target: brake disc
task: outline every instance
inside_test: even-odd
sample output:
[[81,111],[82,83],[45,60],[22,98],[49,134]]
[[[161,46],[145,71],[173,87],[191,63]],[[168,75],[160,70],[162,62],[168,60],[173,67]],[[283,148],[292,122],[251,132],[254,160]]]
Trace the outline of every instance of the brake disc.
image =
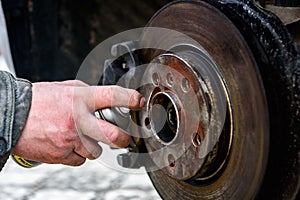
[[[127,130],[134,133],[128,153],[119,155],[117,160],[121,166],[128,168],[137,168],[145,166],[156,189],[163,199],[295,199],[300,187],[299,171],[300,95],[300,57],[295,44],[284,26],[277,17],[261,9],[253,1],[221,1],[209,0],[203,1],[192,0],[172,2],[155,14],[144,31],[139,41],[122,42],[113,46],[112,53],[115,58],[105,63],[102,84],[114,84],[118,83],[122,86],[137,89],[146,97],[147,107],[140,111],[132,111],[121,116],[113,109],[108,111],[108,116],[113,115],[112,122],[126,129],[132,125],[131,120],[138,126]],[[107,113],[102,110],[104,118]],[[145,68],[137,67],[144,64]]]
[[[208,156],[206,162],[194,167],[193,174],[196,173],[194,178],[182,180],[175,176],[170,176],[164,169],[148,173],[158,191],[163,199],[188,199],[217,198],[251,199],[258,189],[261,182],[261,178],[266,164],[266,154],[268,147],[268,114],[264,92],[255,61],[251,53],[244,40],[230,20],[219,11],[208,4],[201,2],[178,2],[167,6],[151,19],[148,26],[163,27],[182,32],[196,40],[201,46],[197,48],[204,49],[209,57],[210,62],[215,63],[219,72],[219,76],[223,78],[223,83],[227,86],[222,88],[227,96],[226,103],[228,111],[226,118],[226,122],[221,142],[227,141],[223,146],[227,147],[224,152],[230,152],[230,158],[223,156],[224,149],[218,147],[218,143],[213,150],[213,155]],[[154,42],[166,44],[171,47],[179,43],[178,39],[166,36],[152,37],[145,32],[140,42]],[[190,157],[183,161],[177,160],[184,163],[186,167],[193,164],[197,158]],[[148,56],[150,60],[161,54],[159,51],[154,51]],[[145,140],[146,147],[151,150],[152,144]],[[193,66],[195,72],[203,66]],[[194,84],[200,81],[199,80],[189,80]],[[229,144],[234,133],[233,145]],[[192,58],[188,56],[186,60],[188,63]],[[191,61],[197,65],[200,61]],[[222,169],[223,163],[226,163],[226,167]],[[170,167],[176,167],[176,164],[171,164]],[[205,169],[210,169],[210,173],[207,173]],[[203,170],[202,166],[206,166]]]
[[[148,23],[148,27],[163,27],[183,33],[192,38],[200,44],[191,48],[181,38],[164,33],[152,34],[145,31],[140,41],[143,46],[156,45],[170,50],[166,52],[159,49],[144,52],[144,57],[151,63],[144,76],[152,83],[139,89],[148,100],[148,111],[139,115],[140,123],[149,127],[152,137],[143,140],[149,152],[165,149],[159,156],[152,157],[153,163],[162,169],[153,171],[149,168],[149,175],[155,187],[163,199],[236,199],[271,198],[294,199],[299,189],[299,164],[297,154],[299,150],[299,139],[297,135],[297,126],[299,132],[299,119],[296,114],[300,107],[293,102],[298,99],[293,94],[299,94],[299,55],[292,40],[276,17],[265,13],[249,1],[207,1],[211,4],[201,1],[176,1],[162,8]],[[284,153],[276,151],[278,140],[283,139],[277,134],[285,129],[285,139],[290,145],[281,145],[289,155],[287,160]],[[221,125],[214,124],[215,132],[206,131],[210,123],[208,116],[220,112]],[[188,83],[188,88],[195,92],[197,106],[185,96],[192,96],[186,92],[186,83]],[[279,155],[284,169],[274,166],[274,154]],[[202,142],[206,139],[214,138],[214,132],[218,135],[211,148]],[[225,100],[225,104],[220,106],[214,101],[221,98]],[[192,110],[199,110],[197,117],[193,118]],[[154,108],[158,105],[162,106],[166,113]],[[154,127],[161,121],[167,121],[159,128]],[[290,105],[294,107],[288,111],[284,109]],[[292,139],[294,146],[290,148]],[[200,152],[208,152],[205,156]],[[294,81],[288,81],[292,76]],[[225,110],[219,109],[225,105]],[[286,116],[282,120],[281,115]],[[280,95],[283,99],[278,99]]]

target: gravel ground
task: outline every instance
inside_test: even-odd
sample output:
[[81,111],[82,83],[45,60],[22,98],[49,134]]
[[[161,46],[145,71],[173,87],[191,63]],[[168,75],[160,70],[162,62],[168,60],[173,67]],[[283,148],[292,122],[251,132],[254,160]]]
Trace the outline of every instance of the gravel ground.
[[84,200],[157,200],[161,199],[153,187],[149,178],[145,173],[130,173],[122,172],[106,167],[103,163],[95,161],[88,161],[83,165],[79,167],[71,167],[59,165],[51,165],[43,164],[37,167],[30,169],[22,168],[10,159],[0,174],[0,200],[69,200],[69,199]]

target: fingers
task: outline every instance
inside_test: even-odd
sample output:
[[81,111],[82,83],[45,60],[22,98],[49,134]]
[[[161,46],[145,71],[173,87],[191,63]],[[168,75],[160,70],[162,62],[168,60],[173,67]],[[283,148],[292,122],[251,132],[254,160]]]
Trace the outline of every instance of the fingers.
[[80,129],[79,131],[85,135],[89,136],[89,137],[94,139],[94,140],[102,142],[110,146],[119,148],[123,148],[128,146],[130,141],[130,137],[128,133],[116,126],[110,123],[103,120],[97,118],[91,114],[91,115],[85,117],[85,120],[80,120],[79,125]]
[[126,107],[132,109],[141,109],[145,104],[145,98],[143,98],[141,94],[135,90],[130,89],[126,89],[118,86],[103,86],[99,87],[95,87],[93,94],[94,99],[89,99],[95,101],[90,103],[90,105],[94,105],[94,109],[97,109],[95,110],[111,107]]
[[73,166],[79,166],[83,164],[84,162],[85,164],[86,158],[81,156],[76,153],[72,153],[68,155],[69,156],[65,158],[61,163],[61,164]]
[[126,107],[132,109],[139,109],[144,107],[146,102],[144,97],[140,93],[135,90],[131,89],[127,89],[119,86],[93,86],[87,87],[89,85],[79,80],[69,80],[61,82],[53,82],[56,84],[64,86],[74,86],[76,90],[75,91],[79,97],[87,99],[87,103],[93,111],[100,109],[111,107]]
[[101,154],[102,153],[102,149],[95,140],[92,139],[82,135],[80,135],[80,140],[75,146],[74,152],[85,158],[87,158],[91,160],[98,158]]
[[[76,108],[81,111],[74,115],[78,132],[94,140],[102,142],[110,146],[119,148],[123,148],[129,146],[130,138],[129,134],[120,128],[110,123],[100,119],[97,119],[93,114],[95,110],[101,109],[109,107],[127,107],[130,109],[140,109],[145,106],[145,98],[143,98],[141,94],[136,91],[131,89],[127,89],[117,86],[92,86],[94,87],[77,88],[75,92],[77,98],[81,98],[78,105],[74,106]],[[78,155],[92,159],[101,155],[101,148],[94,141],[86,139],[82,139],[87,145],[80,145],[76,146],[75,151]],[[79,104],[83,105],[80,102],[84,102],[84,103],[88,109],[86,110]]]
[[98,144],[97,142],[85,136],[81,135],[80,137],[74,145],[75,147],[73,151],[68,154],[68,156],[63,159],[62,158],[61,164],[63,164],[73,166],[79,166],[83,164],[86,160],[86,158],[90,159],[91,160],[98,158],[101,154],[102,153],[102,149]]

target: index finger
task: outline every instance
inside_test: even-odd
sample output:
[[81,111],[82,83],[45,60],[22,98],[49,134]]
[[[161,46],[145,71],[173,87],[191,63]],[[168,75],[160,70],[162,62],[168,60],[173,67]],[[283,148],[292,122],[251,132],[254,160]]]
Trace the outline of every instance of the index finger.
[[130,109],[140,109],[145,106],[145,99],[140,93],[135,90],[131,89],[127,89],[119,86],[96,86],[94,87],[93,100],[94,108],[95,110],[112,107],[126,107]]

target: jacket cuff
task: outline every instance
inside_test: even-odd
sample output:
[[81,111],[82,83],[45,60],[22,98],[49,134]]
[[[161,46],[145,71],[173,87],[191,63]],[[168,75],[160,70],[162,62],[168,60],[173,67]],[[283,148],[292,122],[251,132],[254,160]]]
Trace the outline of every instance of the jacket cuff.
[[22,79],[17,79],[12,75],[8,72],[0,71],[0,164],[5,163],[12,148],[16,145],[18,140],[25,125],[27,119],[31,104],[32,94],[32,86],[30,82]]
[[14,119],[12,137],[12,144],[11,148],[15,147],[22,132],[25,126],[30,109],[31,105],[32,97],[32,85],[29,81],[22,79],[17,79],[16,83],[15,96],[15,104]]

